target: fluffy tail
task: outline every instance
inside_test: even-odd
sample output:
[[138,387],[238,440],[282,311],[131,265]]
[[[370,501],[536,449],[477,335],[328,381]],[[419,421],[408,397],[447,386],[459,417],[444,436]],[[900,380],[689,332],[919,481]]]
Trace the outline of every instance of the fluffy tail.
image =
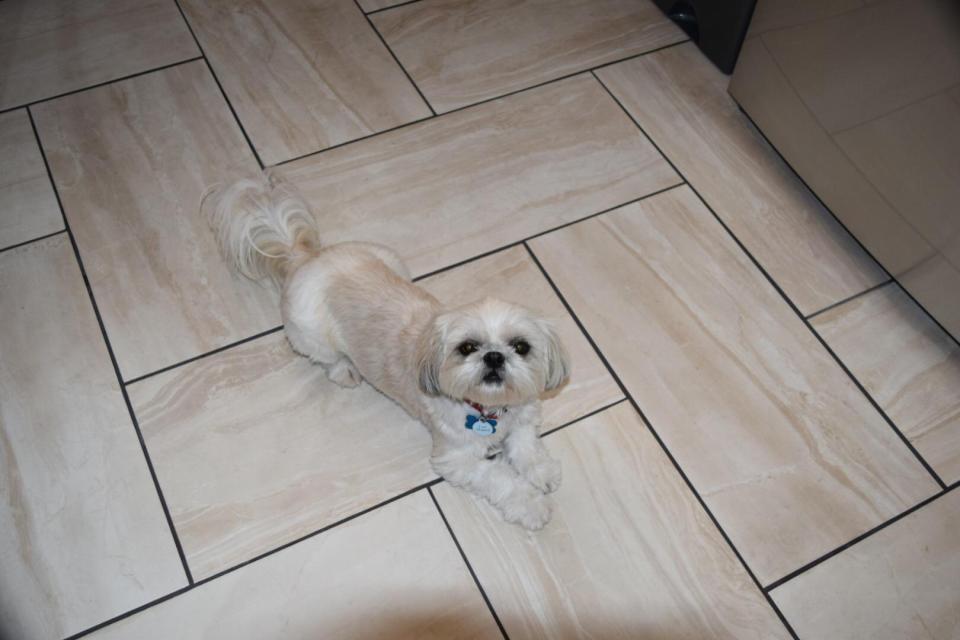
[[270,280],[279,289],[287,274],[301,261],[315,254],[319,249],[318,232],[315,221],[304,201],[285,185],[270,185],[266,180],[244,179],[226,187],[213,187],[204,197],[201,208],[215,234],[222,254],[235,270],[249,278],[258,281]]

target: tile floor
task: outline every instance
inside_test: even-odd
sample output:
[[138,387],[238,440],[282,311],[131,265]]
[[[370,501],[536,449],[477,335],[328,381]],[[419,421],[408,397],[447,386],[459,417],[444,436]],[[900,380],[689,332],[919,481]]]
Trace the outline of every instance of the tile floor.
[[[960,348],[865,254],[748,123],[725,92],[727,80],[647,0],[274,0],[98,0],[4,0],[0,16],[0,638],[642,638],[958,639],[960,631]],[[196,211],[209,184],[264,171],[292,180],[315,206],[325,240],[376,240],[396,247],[428,290],[452,303],[494,293],[554,316],[575,364],[571,383],[545,402],[544,439],[566,472],[551,525],[535,534],[501,523],[487,506],[435,478],[428,465],[429,439],[424,429],[367,386],[343,391],[290,351],[280,330],[275,295],[228,273]]]

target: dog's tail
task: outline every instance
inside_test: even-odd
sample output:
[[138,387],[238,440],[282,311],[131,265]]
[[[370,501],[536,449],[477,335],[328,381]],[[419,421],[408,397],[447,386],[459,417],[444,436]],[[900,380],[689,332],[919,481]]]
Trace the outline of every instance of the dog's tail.
[[288,187],[282,184],[272,185],[265,180],[243,179],[225,187],[215,185],[204,197],[201,208],[215,234],[222,254],[234,269],[251,279],[259,281],[268,280],[279,288],[288,273],[304,260],[316,254],[320,247],[316,222],[304,201]]

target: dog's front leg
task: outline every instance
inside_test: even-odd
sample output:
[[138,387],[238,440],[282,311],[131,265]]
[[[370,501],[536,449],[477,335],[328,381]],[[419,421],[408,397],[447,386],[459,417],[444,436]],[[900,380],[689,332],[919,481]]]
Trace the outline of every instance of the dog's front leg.
[[454,443],[435,445],[431,460],[434,470],[452,485],[462,488],[482,497],[498,510],[507,522],[516,523],[530,530],[540,530],[550,519],[551,507],[549,499],[539,490],[527,482],[508,464],[500,458],[489,460],[484,457],[484,451]]
[[552,458],[541,440],[538,436],[536,427],[529,423],[521,423],[514,426],[504,441],[504,450],[506,458],[509,462],[520,474],[541,491],[548,493],[555,491],[559,488],[561,481],[561,468],[559,462]]

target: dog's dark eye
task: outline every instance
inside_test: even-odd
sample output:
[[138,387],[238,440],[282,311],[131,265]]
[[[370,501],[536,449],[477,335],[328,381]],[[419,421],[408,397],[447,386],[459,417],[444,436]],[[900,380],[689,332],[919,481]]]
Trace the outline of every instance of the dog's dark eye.
[[530,350],[530,344],[523,340],[518,340],[514,342],[513,341],[512,345],[516,353],[522,356],[528,354]]
[[476,343],[468,341],[461,344],[457,348],[459,353],[465,357],[477,351],[478,347]]

